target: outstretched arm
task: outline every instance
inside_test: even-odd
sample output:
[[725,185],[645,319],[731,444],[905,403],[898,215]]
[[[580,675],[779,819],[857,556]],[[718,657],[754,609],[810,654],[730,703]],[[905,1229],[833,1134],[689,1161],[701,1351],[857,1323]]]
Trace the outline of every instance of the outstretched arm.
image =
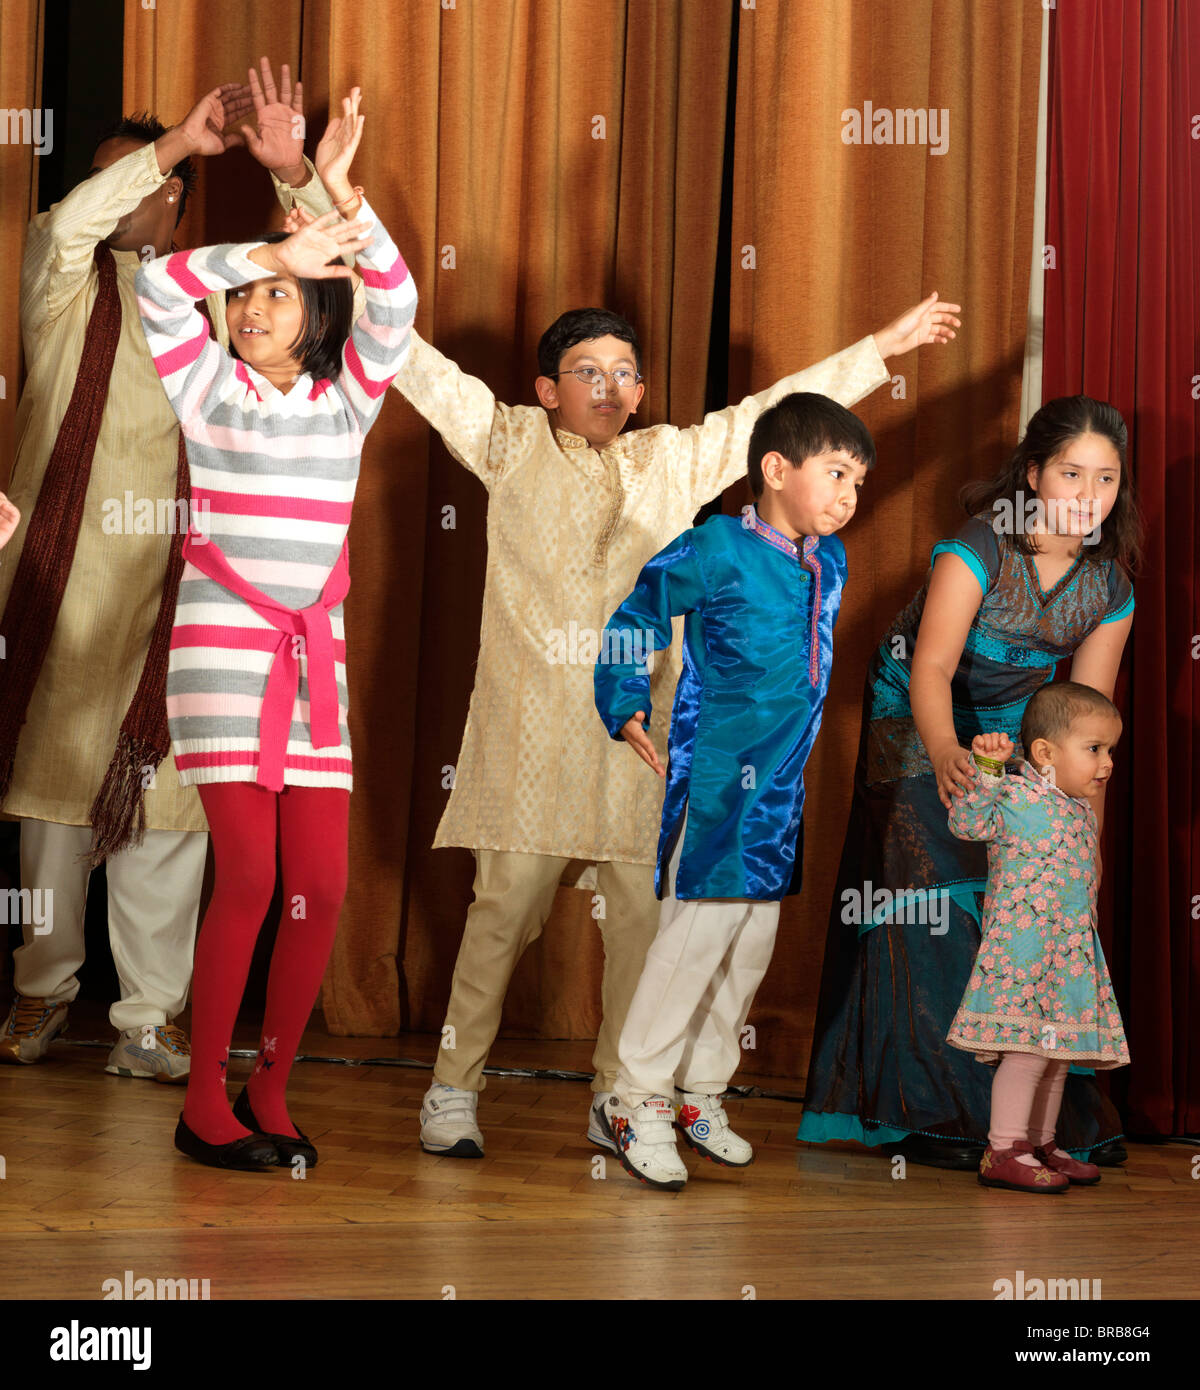
[[906,352],[923,343],[944,343],[953,338],[960,306],[940,301],[935,292],[878,332],[812,366],[784,378],[771,387],[721,411],[711,413],[698,425],[682,432],[684,446],[681,461],[683,471],[679,485],[689,490],[696,510],[745,475],[746,448],[757,417],[784,396],[799,391],[825,395],[849,408],[889,379],[884,358]]
[[237,140],[223,133],[223,126],[249,107],[249,96],[239,84],[224,84],[203,96],[181,124],[165,132],[158,140],[129,154],[80,181],[63,199],[32,222],[22,268],[21,311],[23,331],[36,334],[42,326],[56,318],[77,294],[89,275],[96,245],[112,234],[121,218],[134,211],[142,200],[168,183],[173,167],[191,154],[217,155]]

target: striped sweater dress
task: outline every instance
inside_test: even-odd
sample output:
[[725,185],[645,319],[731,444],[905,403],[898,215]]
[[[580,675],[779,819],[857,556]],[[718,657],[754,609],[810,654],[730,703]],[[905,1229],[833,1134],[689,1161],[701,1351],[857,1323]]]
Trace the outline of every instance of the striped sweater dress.
[[342,600],[349,585],[346,539],[365,435],[377,417],[385,391],[407,355],[417,296],[404,260],[365,200],[358,218],[372,224],[372,242],[357,258],[366,306],[344,347],[337,382],[302,374],[285,394],[216,343],[194,301],[270,274],[247,254],[262,243],[216,246],[160,258],[140,268],[137,278],[138,305],[152,358],[185,436],[191,483],[191,521],[172,634],[167,687],[168,723],[181,783],[254,782],[277,791],[288,785],[352,789]]

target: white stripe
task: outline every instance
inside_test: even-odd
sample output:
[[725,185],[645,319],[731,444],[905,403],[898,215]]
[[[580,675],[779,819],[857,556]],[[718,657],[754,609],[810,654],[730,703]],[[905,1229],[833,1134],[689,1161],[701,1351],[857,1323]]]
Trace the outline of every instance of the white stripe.
[[249,472],[231,472],[210,468],[200,464],[191,464],[191,478],[193,487],[258,496],[267,495],[340,503],[351,503],[354,499],[357,479],[329,480],[297,474],[261,474]]

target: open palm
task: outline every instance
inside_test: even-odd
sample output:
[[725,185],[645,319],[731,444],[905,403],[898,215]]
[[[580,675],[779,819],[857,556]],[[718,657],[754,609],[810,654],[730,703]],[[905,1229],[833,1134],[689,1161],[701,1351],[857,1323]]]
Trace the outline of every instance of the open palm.
[[235,131],[226,133],[226,127],[247,114],[252,105],[248,88],[244,84],[228,83],[215,88],[200,99],[181,124],[181,128],[187,136],[193,150],[197,153],[208,156],[217,155],[242,142],[242,136]]
[[331,120],[317,149],[314,162],[322,181],[331,194],[350,193],[349,169],[361,139],[364,119],[359,113],[361,89],[355,86],[343,101],[343,117]]
[[327,264],[332,260],[347,254],[355,254],[370,244],[369,224],[361,222],[344,222],[338,213],[330,212],[316,220],[308,221],[283,241],[273,246],[276,261],[282,270],[297,278],[351,278],[351,269],[343,264]]
[[265,55],[260,61],[262,77],[252,68],[248,71],[249,91],[255,110],[257,131],[245,124],[241,128],[247,148],[253,157],[267,169],[294,168],[302,163],[305,128],[302,99],[302,84],[298,79],[293,90],[289,65],[281,65],[280,86],[278,92],[269,60]]

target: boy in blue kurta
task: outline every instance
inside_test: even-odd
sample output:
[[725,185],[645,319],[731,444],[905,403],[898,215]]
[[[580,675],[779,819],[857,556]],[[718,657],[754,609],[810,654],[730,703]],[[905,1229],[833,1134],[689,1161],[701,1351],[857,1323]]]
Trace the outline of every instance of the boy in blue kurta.
[[670,646],[673,617],[685,616],[683,663],[669,731],[669,764],[654,883],[662,904],[660,922],[620,1037],[618,1078],[604,1115],[624,1168],[652,1186],[678,1191],[688,1175],[675,1147],[673,1099],[678,1093],[679,1129],[691,1147],[722,1165],[743,1166],[753,1159],[752,1146],[731,1131],[720,1101],[738,1062],[740,1032],[772,954],[781,898],[800,889],[804,767],[819,728],[832,660],[832,637],[846,572],[845,549],[834,533],[848,522],[876,453],[869,432],[854,415],[825,396],[795,392],[761,414],[748,443],[748,475],[757,504],[738,518],[718,516],[684,533],[645,565],[633,592],[609,619],[595,673],[596,706],[612,738],[625,740],[661,776],[665,774],[649,737],[650,687],[645,654]]

